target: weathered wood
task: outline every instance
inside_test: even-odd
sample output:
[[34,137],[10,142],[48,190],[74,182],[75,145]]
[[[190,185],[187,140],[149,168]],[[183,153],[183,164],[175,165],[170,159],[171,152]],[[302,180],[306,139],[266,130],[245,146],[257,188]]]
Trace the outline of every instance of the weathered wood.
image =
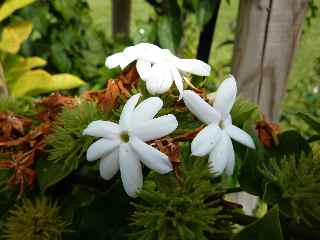
[[[285,93],[289,73],[302,28],[304,16],[308,5],[308,0],[240,0],[237,31],[233,57],[232,72],[238,80],[240,95],[250,99],[260,105],[261,109],[269,119],[277,121],[280,113],[281,101]],[[242,204],[246,213],[251,215],[256,205],[257,197],[244,193],[230,195],[231,199]]]
[[294,54],[298,44],[305,14],[308,4],[308,0],[241,0],[239,9],[237,33],[233,59],[232,72],[239,81],[240,94],[258,103],[263,111],[269,119],[277,120],[280,112],[281,101],[286,90],[286,85]]
[[112,0],[112,30],[113,38],[120,38],[124,40],[128,40],[129,39],[130,27],[131,5],[131,0]]
[[8,90],[5,82],[5,78],[3,68],[1,62],[0,65],[0,98],[7,97],[8,95]]

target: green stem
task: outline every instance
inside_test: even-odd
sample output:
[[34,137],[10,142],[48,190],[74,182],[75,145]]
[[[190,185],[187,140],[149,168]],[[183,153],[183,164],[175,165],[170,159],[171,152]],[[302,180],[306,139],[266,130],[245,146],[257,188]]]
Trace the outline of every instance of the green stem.
[[3,67],[0,61],[0,98],[4,98],[8,97],[9,93],[8,95],[8,90],[5,80],[4,72]]

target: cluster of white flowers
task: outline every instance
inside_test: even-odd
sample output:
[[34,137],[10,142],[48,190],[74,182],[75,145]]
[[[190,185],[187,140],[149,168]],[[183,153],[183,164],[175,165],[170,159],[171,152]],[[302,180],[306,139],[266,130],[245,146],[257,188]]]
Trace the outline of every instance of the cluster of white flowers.
[[[107,67],[111,68],[119,66],[123,69],[131,63],[136,61],[137,70],[142,80],[146,81],[147,90],[152,94],[157,94],[167,92],[174,81],[187,108],[201,121],[207,125],[194,139],[191,144],[192,154],[196,156],[204,156],[209,154],[209,166],[214,175],[218,175],[224,172],[228,175],[232,175],[235,163],[235,156],[231,138],[251,148],[256,148],[250,135],[232,124],[230,112],[235,101],[237,92],[236,81],[232,75],[220,85],[212,101],[212,106],[191,90],[183,90],[183,77],[186,73],[190,73],[202,76],[208,76],[211,70],[209,65],[199,60],[193,59],[181,59],[173,55],[170,51],[148,43],[141,43],[134,46],[126,48],[123,52],[117,53],[107,58],[106,63]],[[169,173],[173,168],[167,156],[144,142],[163,137],[173,132],[179,126],[175,116],[171,114],[154,118],[163,106],[162,100],[157,97],[150,97],[138,104],[141,94],[136,94],[127,101],[124,107],[118,124],[108,121],[94,121],[84,130],[83,134],[101,138],[91,145],[87,151],[87,161],[94,161],[100,159],[100,176],[108,181],[120,170],[122,182],[125,190],[129,196],[134,198],[143,184],[142,164],[161,174]]]

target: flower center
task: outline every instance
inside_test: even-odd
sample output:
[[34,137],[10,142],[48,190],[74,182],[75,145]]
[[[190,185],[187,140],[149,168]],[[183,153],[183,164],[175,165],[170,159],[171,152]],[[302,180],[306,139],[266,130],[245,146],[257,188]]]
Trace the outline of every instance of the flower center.
[[129,142],[129,137],[130,139],[129,135],[127,131],[123,131],[122,133],[121,131],[120,138],[123,142]]
[[222,129],[224,129],[226,126],[224,121],[222,119],[219,123],[219,127]]

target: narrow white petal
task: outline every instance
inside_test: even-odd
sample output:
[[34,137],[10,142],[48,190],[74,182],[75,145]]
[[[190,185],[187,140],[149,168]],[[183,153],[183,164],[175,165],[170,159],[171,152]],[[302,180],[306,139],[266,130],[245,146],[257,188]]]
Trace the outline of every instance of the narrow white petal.
[[208,124],[213,123],[219,123],[220,119],[221,118],[219,113],[211,106],[206,102],[198,95],[194,92],[190,90],[185,90],[183,94],[183,98],[184,102],[187,107],[198,119],[204,123]]
[[178,70],[174,67],[171,67],[171,72],[176,86],[179,92],[179,99],[180,101],[183,95],[183,81],[181,75]]
[[136,94],[131,97],[130,97],[124,106],[120,117],[119,123],[122,130],[126,129],[127,131],[130,127],[133,119],[133,114],[135,107],[138,102],[141,95],[142,94]]
[[123,59],[125,60],[120,63],[120,67],[123,69],[131,63],[137,60],[139,56],[140,51],[138,50],[140,49],[135,46],[132,46],[125,48],[123,52]]
[[232,151],[231,152],[233,156],[231,156],[228,160],[225,170],[226,175],[231,176],[233,175],[235,164],[235,159],[233,147],[231,144],[232,148]]
[[118,136],[120,132],[120,128],[118,124],[108,121],[97,120],[90,123],[87,128],[83,131],[83,135],[87,135],[91,136],[107,138],[112,139]]
[[147,79],[151,72],[151,63],[147,61],[138,59],[137,62],[136,67],[140,77],[141,77],[141,79],[145,81]]
[[156,149],[145,143],[139,139],[135,137],[131,139],[130,138],[130,142],[131,146],[134,150],[139,156],[144,165],[145,165],[149,168],[161,174],[164,174],[169,172],[172,170],[172,166],[170,160],[169,162],[168,156]]
[[114,68],[121,65],[125,60],[122,52],[118,52],[120,53],[116,53],[106,58],[105,64],[109,69]]
[[120,142],[119,140],[101,139],[99,139],[90,146],[87,150],[87,160],[90,161],[94,161],[100,158],[109,153],[117,147],[119,146]]
[[248,147],[253,149],[255,148],[255,144],[254,144],[253,140],[250,135],[241,129],[233,125],[230,125],[226,126],[225,130],[231,138],[240,143]]
[[102,158],[100,162],[99,168],[101,177],[107,180],[109,180],[118,172],[119,168],[119,148],[116,148],[110,153]]
[[220,85],[216,93],[216,97],[213,105],[216,110],[220,112],[223,116],[223,118],[227,117],[227,116],[230,112],[235,101],[237,92],[237,87],[235,78],[231,75],[230,76],[230,77],[224,80]]
[[181,71],[190,73],[201,76],[208,76],[210,75],[211,67],[206,63],[200,60],[196,59],[179,59],[178,61],[177,59],[176,65]]
[[150,94],[161,94],[167,92],[170,88],[173,82],[173,78],[170,69],[168,65],[164,63],[156,63],[152,66],[151,71],[149,76],[146,80],[146,85],[147,89]]
[[160,117],[137,124],[137,126],[133,126],[132,131],[131,129],[130,135],[135,136],[139,138],[144,141],[148,141],[160,138],[165,136],[169,134],[174,131],[177,127],[178,123],[174,115],[170,114],[169,115],[165,115]]
[[142,188],[143,184],[143,179],[142,168],[141,164],[139,160],[139,156],[133,151],[129,144],[121,144],[120,147],[119,158],[121,177],[124,189],[128,195],[132,197],[136,197],[139,190]]
[[[221,139],[210,154],[209,159],[209,163],[210,169],[214,174],[219,175],[224,171],[230,160],[230,163],[234,162],[234,157],[235,159],[232,143],[230,138],[227,134],[222,131]],[[229,168],[228,173],[232,172]]]
[[199,156],[204,156],[211,152],[212,150],[220,140],[221,136],[221,130],[218,126],[218,125],[213,123],[209,125],[199,132],[195,138],[193,140],[191,146],[192,155]]
[[158,97],[150,97],[143,101],[136,107],[134,111],[133,118],[134,124],[136,124],[149,120],[153,119],[158,112],[159,112],[163,105],[163,101]]

